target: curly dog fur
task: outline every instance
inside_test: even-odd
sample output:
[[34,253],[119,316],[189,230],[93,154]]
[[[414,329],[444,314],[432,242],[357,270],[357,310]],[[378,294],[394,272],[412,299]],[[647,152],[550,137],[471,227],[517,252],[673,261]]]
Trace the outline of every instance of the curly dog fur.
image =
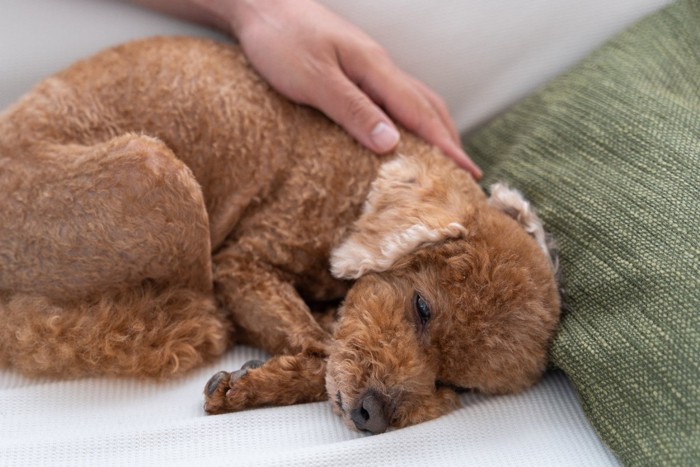
[[[193,38],[154,38],[109,49],[43,81],[0,117],[0,363],[29,375],[68,377],[97,374],[163,377],[179,374],[218,356],[235,342],[258,346],[273,355],[266,363],[250,362],[237,372],[217,372],[205,386],[205,410],[216,413],[261,406],[328,399],[350,427],[376,433],[438,417],[458,405],[456,390],[466,387],[492,394],[520,391],[534,383],[545,369],[548,345],[558,322],[560,306],[554,270],[541,224],[519,192],[497,184],[488,198],[470,177],[432,147],[404,131],[397,153],[383,158],[371,154],[316,111],[285,101],[254,73],[237,47]],[[345,298],[337,314],[331,303]],[[309,303],[328,309],[312,313]]]

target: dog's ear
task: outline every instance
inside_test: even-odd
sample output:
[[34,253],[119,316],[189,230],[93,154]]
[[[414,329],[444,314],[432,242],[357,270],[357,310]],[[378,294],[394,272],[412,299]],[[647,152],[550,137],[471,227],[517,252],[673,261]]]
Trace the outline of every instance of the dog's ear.
[[502,183],[495,183],[490,186],[490,197],[488,201],[490,205],[502,211],[517,221],[527,233],[531,235],[535,240],[540,248],[556,270],[556,260],[552,242],[550,238],[546,233],[544,229],[543,224],[529,203],[520,192]]
[[383,164],[366,200],[361,216],[355,223],[349,236],[331,255],[331,271],[336,278],[355,279],[368,272],[378,272],[387,270],[399,259],[423,245],[438,242],[446,238],[455,238],[466,234],[466,229],[458,220],[464,218],[462,211],[470,206],[464,194],[452,189],[446,189],[447,186],[464,186],[464,182],[457,182],[454,177],[469,177],[465,173],[441,162],[430,166],[425,160],[414,157],[397,156],[394,160]]

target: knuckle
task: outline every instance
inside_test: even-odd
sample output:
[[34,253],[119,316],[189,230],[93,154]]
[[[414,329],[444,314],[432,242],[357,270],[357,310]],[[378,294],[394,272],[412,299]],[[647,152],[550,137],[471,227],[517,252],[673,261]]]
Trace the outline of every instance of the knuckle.
[[415,131],[421,133],[427,129],[434,127],[437,119],[437,117],[432,107],[422,99],[415,99],[412,104],[412,111],[408,113],[406,123]]
[[430,141],[434,142],[444,137],[445,137],[446,131],[439,116],[431,111],[423,113],[419,118],[415,119],[415,127],[411,128],[417,133]]
[[375,42],[371,42],[366,46],[365,51],[366,56],[371,60],[391,61],[389,56],[386,50],[381,46]]
[[374,68],[380,66],[385,66],[392,63],[392,62],[386,50],[374,41],[369,40],[358,44],[356,43],[351,47],[346,47],[342,53],[343,61],[349,65],[361,68]]
[[367,98],[358,92],[346,96],[344,102],[344,107],[345,113],[349,119],[356,121],[366,118],[371,114],[372,110]]
[[434,94],[435,105],[441,110],[443,111],[447,111],[448,110],[448,106],[445,100],[440,96],[436,94]]

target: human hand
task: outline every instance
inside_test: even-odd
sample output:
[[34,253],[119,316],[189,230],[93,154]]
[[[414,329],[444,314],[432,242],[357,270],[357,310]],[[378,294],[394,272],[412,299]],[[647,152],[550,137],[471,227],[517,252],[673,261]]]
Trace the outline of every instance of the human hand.
[[315,2],[308,0],[233,0],[218,1],[218,14],[227,21],[251,63],[264,78],[279,92],[295,102],[312,106],[320,110],[340,125],[362,144],[377,153],[386,153],[395,148],[399,140],[399,134],[390,117],[436,146],[478,180],[481,176],[481,171],[462,150],[457,132],[443,100],[423,84],[398,68],[380,46],[361,30]]

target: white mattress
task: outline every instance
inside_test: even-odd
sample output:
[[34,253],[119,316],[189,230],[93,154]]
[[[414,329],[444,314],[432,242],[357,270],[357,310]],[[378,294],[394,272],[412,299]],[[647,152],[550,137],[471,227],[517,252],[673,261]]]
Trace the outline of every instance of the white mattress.
[[202,410],[202,389],[209,376],[221,368],[238,368],[248,359],[265,357],[255,349],[240,347],[230,352],[218,362],[183,379],[160,384],[133,380],[112,380],[104,378],[70,381],[27,380],[11,372],[0,372],[0,465],[14,466],[27,465],[140,465],[278,465],[293,466],[422,465],[516,465],[548,466],[615,465],[616,461],[595,436],[577,403],[574,392],[562,373],[551,373],[533,389],[516,396],[488,397],[472,394],[461,395],[462,408],[437,420],[375,436],[361,434],[350,430],[333,414],[329,403],[316,403],[285,407],[260,409],[208,417]]
[[[202,386],[217,369],[236,369],[248,359],[265,357],[255,349],[239,347],[226,354],[221,360],[180,380],[161,383],[98,378],[73,381],[28,380],[10,371],[0,371],[0,465],[313,465],[557,465],[615,465],[617,461],[597,438],[578,405],[573,388],[562,373],[549,373],[537,387],[516,396],[491,397],[469,394],[461,396],[463,408],[432,422],[371,437],[348,430],[324,403],[262,409],[217,416],[206,416],[202,409]],[[668,0],[586,1],[563,0],[440,2],[349,2],[326,0],[329,5],[348,16],[382,42],[404,68],[427,82],[446,98],[461,130],[471,129],[568,66],[626,24]],[[156,34],[215,34],[120,2],[92,0],[3,0],[0,10],[0,109],[4,108],[44,76],[100,48],[133,38]]]

